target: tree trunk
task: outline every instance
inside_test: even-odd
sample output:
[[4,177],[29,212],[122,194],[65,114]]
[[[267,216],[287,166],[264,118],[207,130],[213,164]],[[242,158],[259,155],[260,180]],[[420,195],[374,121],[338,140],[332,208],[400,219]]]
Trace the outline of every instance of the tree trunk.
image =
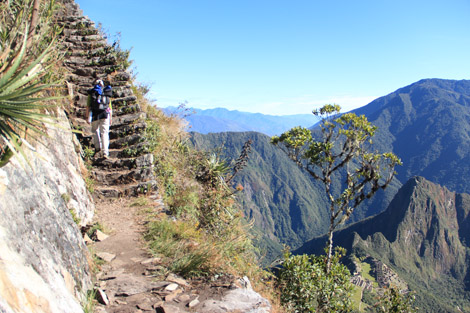
[[327,274],[330,272],[332,255],[333,247],[333,235],[334,227],[333,229],[334,221],[335,220],[332,220],[330,226],[329,232],[328,233],[327,252],[327,257],[326,272]]

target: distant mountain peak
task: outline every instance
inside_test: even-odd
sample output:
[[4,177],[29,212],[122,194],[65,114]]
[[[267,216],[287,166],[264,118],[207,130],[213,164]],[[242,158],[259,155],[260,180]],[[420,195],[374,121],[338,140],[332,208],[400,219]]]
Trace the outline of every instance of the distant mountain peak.
[[[470,195],[455,193],[422,177],[413,177],[400,189],[386,210],[376,216],[349,226],[335,233],[334,238],[335,245],[344,247],[351,253],[361,257],[370,256],[392,267],[415,290],[421,292],[420,297],[432,291],[432,297],[429,303],[421,298],[423,305],[428,305],[433,301],[437,301],[441,307],[446,307],[446,300],[468,298],[469,289],[468,278],[470,274],[467,265],[470,261],[467,253],[470,234]],[[297,253],[313,252],[317,253],[324,245],[324,237],[313,240],[305,244]],[[448,288],[450,281],[459,291],[453,296],[450,291],[443,291],[439,294],[434,291]],[[457,312],[457,310],[446,308],[446,312]],[[470,306],[470,301],[465,304]]]
[[[269,136],[278,135],[296,126],[311,127],[320,120],[312,114],[306,114],[284,115],[283,116],[244,112],[236,110],[229,110],[225,108],[204,109],[188,108],[196,113],[183,117],[189,122],[189,130],[203,134],[232,131],[237,132],[254,131],[262,133]],[[164,108],[164,112],[175,112],[176,108]]]
[[357,114],[364,114],[378,129],[374,141],[382,151],[392,151],[402,159],[404,166],[397,168],[397,178],[404,184],[409,177],[418,175],[456,191],[470,193],[470,180],[460,178],[470,176],[470,122],[470,80],[424,79],[375,100],[366,106],[353,111]]

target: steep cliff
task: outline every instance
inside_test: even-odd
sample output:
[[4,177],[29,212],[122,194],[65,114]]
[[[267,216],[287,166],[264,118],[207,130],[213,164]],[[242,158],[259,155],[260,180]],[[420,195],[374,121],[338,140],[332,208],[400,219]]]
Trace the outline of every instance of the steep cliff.
[[81,172],[82,165],[77,155],[72,133],[65,116],[62,112],[59,125],[47,128],[48,137],[44,137],[41,142],[35,145],[36,151],[28,151],[30,165],[16,158],[0,170],[0,210],[2,214],[0,221],[0,312],[82,312],[80,301],[91,287],[89,263],[87,258],[88,252],[78,227],[72,217],[71,210],[85,224],[93,217],[94,205],[86,188]]
[[70,127],[70,123],[63,109],[72,98],[66,98],[50,113],[57,117],[57,121],[43,126],[45,135],[30,148],[23,144],[28,161],[20,157],[13,157],[8,164],[0,169],[0,211],[2,215],[0,222],[0,312],[83,312],[82,303],[88,290],[92,288],[89,253],[83,241],[79,226],[86,224],[92,220],[94,213],[94,204],[82,175],[86,170],[79,156],[80,147]]

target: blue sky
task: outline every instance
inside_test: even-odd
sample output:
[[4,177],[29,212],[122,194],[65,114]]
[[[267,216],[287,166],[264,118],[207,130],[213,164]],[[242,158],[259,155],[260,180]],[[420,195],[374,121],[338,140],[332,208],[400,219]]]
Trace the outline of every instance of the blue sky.
[[101,23],[111,42],[119,35],[122,48],[130,49],[138,81],[152,86],[151,96],[160,107],[175,106],[187,100],[189,106],[205,109],[219,107],[235,110],[268,114],[307,114],[326,103],[337,103],[347,110],[364,105],[377,98],[424,78],[470,79],[470,0],[435,1],[393,0],[356,1],[276,0],[136,0],[76,0],[85,14],[96,23]]

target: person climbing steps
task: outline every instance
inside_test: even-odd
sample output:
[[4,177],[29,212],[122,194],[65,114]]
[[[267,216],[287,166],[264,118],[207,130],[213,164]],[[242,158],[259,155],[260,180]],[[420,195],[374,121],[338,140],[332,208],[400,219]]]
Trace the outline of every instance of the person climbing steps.
[[109,158],[109,129],[112,122],[112,107],[111,103],[112,87],[108,84],[105,88],[102,80],[99,79],[94,82],[94,86],[88,92],[86,116],[88,117],[88,123],[91,124],[95,153],[95,157],[100,157],[102,152],[102,158]]

